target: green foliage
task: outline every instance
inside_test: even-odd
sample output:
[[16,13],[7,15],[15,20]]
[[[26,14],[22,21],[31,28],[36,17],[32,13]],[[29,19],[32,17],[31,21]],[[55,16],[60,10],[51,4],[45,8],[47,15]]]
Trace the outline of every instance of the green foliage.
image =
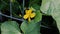
[[9,0],[8,1],[6,0],[1,0],[0,3],[0,10],[7,9],[9,10]]
[[60,30],[60,0],[42,0],[41,11],[46,14],[49,15],[50,15],[56,20],[58,28],[59,28],[59,32]]
[[[17,16],[17,13],[21,11],[21,8],[19,2],[16,0],[12,0],[11,2],[12,6],[11,4],[12,9],[11,12],[12,10],[12,15],[15,17],[20,18],[19,13]],[[2,13],[10,12],[10,0],[1,0],[0,3],[0,10],[2,10]]]
[[2,30],[1,34],[21,34],[20,31],[18,23],[14,21],[7,21],[3,23],[2,22],[1,28],[1,32]]
[[40,0],[30,0],[29,4],[30,6],[36,4],[38,4]]
[[40,3],[38,3],[42,0],[30,0],[29,6],[32,7],[37,10],[40,10]]
[[39,10],[35,12],[36,14],[36,15],[33,21],[36,23],[40,21],[41,21],[42,17],[42,15]]
[[38,4],[34,4],[30,6],[32,7],[36,10],[40,10],[40,6]]

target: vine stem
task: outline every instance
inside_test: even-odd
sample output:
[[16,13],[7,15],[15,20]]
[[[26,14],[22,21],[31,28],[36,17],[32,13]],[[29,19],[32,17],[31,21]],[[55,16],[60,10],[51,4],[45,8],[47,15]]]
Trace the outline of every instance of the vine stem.
[[0,15],[1,15],[8,18],[14,19],[19,21],[23,21],[23,19],[21,19],[13,17],[0,13]]
[[10,0],[10,15],[12,19],[12,0]]
[[[0,21],[2,21],[2,16],[0,14]],[[1,14],[1,9],[0,12]]]
[[22,5],[23,3],[22,8],[22,15],[24,15],[24,10],[25,0],[23,0]]
[[[2,16],[0,15],[0,21],[2,21]],[[1,7],[0,9],[0,13],[1,13]]]

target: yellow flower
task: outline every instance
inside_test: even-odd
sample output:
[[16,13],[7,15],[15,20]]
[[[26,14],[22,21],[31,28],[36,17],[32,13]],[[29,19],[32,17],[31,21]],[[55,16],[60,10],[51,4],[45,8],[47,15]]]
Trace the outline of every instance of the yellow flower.
[[30,10],[26,10],[25,13],[26,13],[23,17],[24,19],[28,19],[29,22],[32,20],[30,19],[35,17],[35,13],[32,12],[32,9],[28,9]]

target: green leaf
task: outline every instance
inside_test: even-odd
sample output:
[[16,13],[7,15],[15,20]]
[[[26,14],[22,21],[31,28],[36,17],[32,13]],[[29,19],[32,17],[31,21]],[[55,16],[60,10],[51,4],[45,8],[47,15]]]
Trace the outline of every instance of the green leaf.
[[[40,26],[39,25],[41,24],[37,23],[32,23],[32,22],[28,24],[25,20],[21,25],[21,30],[22,30],[24,34],[40,34]],[[38,26],[38,27],[37,28],[37,26]]]
[[29,6],[32,7],[37,10],[40,10],[40,1],[42,0],[30,0]]
[[1,32],[2,30],[1,34],[21,34],[20,31],[19,27],[17,23],[18,22],[12,21],[9,21],[2,23],[1,28]]
[[34,4],[30,6],[32,7],[36,10],[40,10],[40,6],[38,4]]
[[36,15],[33,21],[36,23],[39,23],[37,22],[41,21],[42,17],[42,15],[38,9],[35,13],[36,13]]
[[31,5],[39,3],[40,0],[30,0],[29,6],[30,5],[31,7]]
[[56,20],[58,28],[59,28],[59,32],[60,30],[60,0],[42,0],[41,11],[46,14],[49,15],[50,15]]
[[52,10],[50,9],[53,9],[54,5],[52,6],[53,3],[51,1],[53,0],[42,0],[41,11],[46,14],[49,15],[50,15]]

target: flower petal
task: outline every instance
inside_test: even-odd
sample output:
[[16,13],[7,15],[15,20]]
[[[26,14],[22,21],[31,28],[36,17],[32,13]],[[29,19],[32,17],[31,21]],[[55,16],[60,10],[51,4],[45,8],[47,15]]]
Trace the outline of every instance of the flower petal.
[[32,18],[35,17],[36,14],[35,13],[31,13],[30,17]]
[[27,14],[25,15],[24,16],[23,18],[25,19],[28,19],[29,15]]
[[32,13],[32,9],[28,10],[26,10],[25,13],[28,14]]
[[28,13],[28,10],[25,10],[25,13]]
[[29,13],[32,13],[32,9],[31,10],[30,8]]

